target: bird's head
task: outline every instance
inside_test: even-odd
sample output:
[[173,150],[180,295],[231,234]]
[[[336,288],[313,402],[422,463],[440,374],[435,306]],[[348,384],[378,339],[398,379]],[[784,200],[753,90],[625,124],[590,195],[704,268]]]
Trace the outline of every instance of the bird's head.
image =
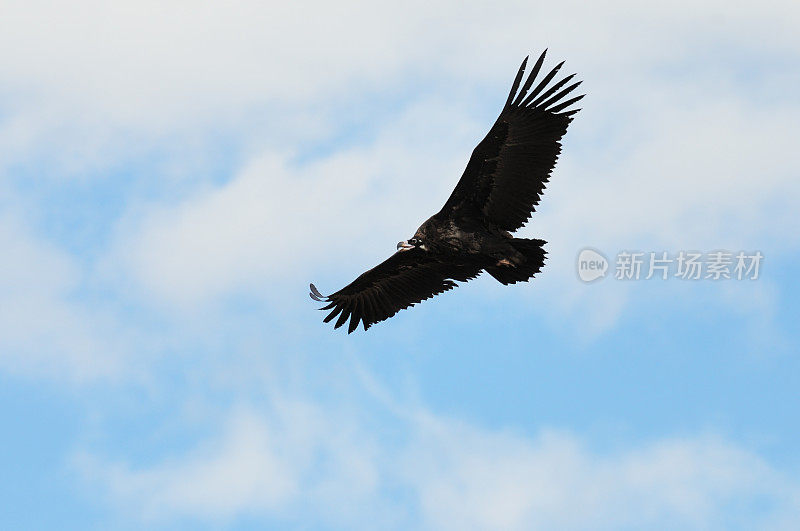
[[416,248],[420,248],[426,250],[422,239],[416,236],[407,240],[399,242],[397,245],[397,251],[402,252],[411,250]]

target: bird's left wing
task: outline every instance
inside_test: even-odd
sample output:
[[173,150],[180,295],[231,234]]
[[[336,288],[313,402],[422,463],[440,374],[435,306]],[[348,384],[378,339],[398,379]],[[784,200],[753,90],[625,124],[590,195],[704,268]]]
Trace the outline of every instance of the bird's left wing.
[[527,57],[518,72],[503,110],[488,134],[476,147],[460,180],[439,215],[444,216],[476,216],[501,229],[513,232],[525,224],[536,206],[561,150],[560,141],[577,110],[569,110],[570,106],[580,100],[583,96],[565,99],[581,82],[570,83],[574,74],[550,85],[563,63],[558,64],[529,92],[541,69],[546,53],[542,53],[524,84],[520,87],[527,62]]
[[475,277],[482,271],[477,265],[443,262],[429,255],[427,251],[417,248],[408,251],[398,252],[377,266],[361,275],[349,285],[327,297],[323,296],[312,283],[310,287],[312,299],[329,303],[321,310],[331,310],[323,322],[328,322],[339,316],[334,328],[340,327],[350,318],[348,333],[353,332],[361,321],[365,331],[373,324],[392,317],[399,311],[457,286],[456,281],[467,281]]

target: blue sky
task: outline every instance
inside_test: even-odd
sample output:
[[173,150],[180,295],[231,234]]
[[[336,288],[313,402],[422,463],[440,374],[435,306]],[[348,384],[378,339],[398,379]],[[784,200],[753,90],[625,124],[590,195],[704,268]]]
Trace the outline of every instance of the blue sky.
[[[601,7],[523,3],[476,5],[426,1],[404,7],[375,3],[319,4],[209,3],[198,6],[144,2],[5,5],[0,23],[0,305],[0,527],[35,529],[661,529],[793,529],[800,518],[800,432],[794,419],[800,406],[800,335],[797,331],[800,185],[796,141],[800,119],[800,10],[789,1],[737,7],[721,2],[650,6],[620,1]],[[587,96],[564,141],[564,150],[538,212],[521,234],[548,240],[548,262],[534,283],[506,287],[484,276],[363,332],[347,335],[326,325],[307,296],[308,281],[332,292],[384,258],[447,198],[474,147],[496,117],[521,59],[548,47],[548,65],[565,58],[567,73],[578,72]],[[765,258],[757,281],[579,281],[575,256],[587,246],[613,257],[620,251],[760,251]]]

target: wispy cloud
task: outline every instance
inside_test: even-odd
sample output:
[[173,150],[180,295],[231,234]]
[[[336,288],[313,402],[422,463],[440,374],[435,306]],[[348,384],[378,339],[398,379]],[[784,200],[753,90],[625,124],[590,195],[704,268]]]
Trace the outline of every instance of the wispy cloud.
[[[63,443],[96,503],[113,507],[124,520],[220,525],[253,518],[267,522],[373,528],[788,528],[798,519],[800,483],[794,470],[781,470],[762,448],[692,429],[599,449],[588,434],[537,422],[527,431],[499,428],[494,411],[471,414],[423,405],[384,408],[379,385],[362,394],[363,381],[341,369],[347,352],[386,358],[406,350],[444,344],[422,330],[398,329],[384,345],[302,329],[294,296],[305,298],[306,281],[323,276],[334,287],[392,252],[394,244],[440,207],[494,117],[522,56],[547,47],[585,80],[584,107],[565,139],[565,150],[539,211],[525,232],[548,239],[549,263],[530,292],[505,290],[502,295],[536,293],[536,305],[504,304],[502,312],[521,311],[583,339],[590,354],[616,359],[626,345],[605,345],[606,351],[591,351],[598,333],[612,329],[654,297],[652,291],[605,283],[592,291],[574,279],[574,253],[585,244],[616,252],[623,247],[764,247],[782,257],[797,253],[798,5],[792,1],[735,6],[722,2],[502,5],[417,2],[399,9],[395,4],[5,2],[0,19],[0,370],[36,381],[112,382],[145,374],[148,393],[169,395],[169,401],[215,403],[207,412],[201,405],[202,437],[182,424],[181,413],[168,420],[179,442],[166,451],[149,428],[123,435],[125,413],[105,405],[116,400],[135,402],[139,415],[158,417],[152,403],[139,403],[124,389],[82,387],[98,394],[82,410],[101,435]],[[703,293],[688,319],[720,311],[720,321],[748,313],[756,317],[752,337],[756,349],[781,342],[778,308],[794,285],[776,278]],[[100,230],[91,254],[59,240],[70,230],[62,219],[41,223],[56,202],[63,216]],[[474,357],[457,357],[466,375],[482,372],[495,356],[492,344],[481,366],[471,344],[457,347]],[[404,387],[418,369],[413,358],[381,367]],[[160,448],[141,460],[118,441],[152,437]],[[450,327],[437,324],[439,335],[457,336],[480,319]],[[633,342],[637,347],[661,339],[645,325]],[[504,367],[490,392],[501,393],[515,367]],[[104,212],[89,222],[77,212],[91,202]],[[62,194],[66,189],[92,197],[78,206]],[[619,390],[621,400],[637,401],[634,390]],[[592,407],[590,396],[563,395]]]
[[[796,519],[800,485],[750,451],[712,435],[668,438],[606,452],[593,451],[574,434],[544,429],[533,439],[509,432],[487,430],[417,410],[378,429],[340,416],[321,404],[291,403],[280,406],[282,413],[236,408],[218,427],[220,432],[184,456],[143,467],[105,461],[97,456],[83,455],[75,462],[81,474],[100,489],[107,490],[125,513],[154,523],[182,520],[232,523],[243,517],[267,516],[278,521],[314,521],[323,526],[363,527],[373,525],[441,529],[616,529],[628,527],[710,529],[749,528],[789,529],[788,523]],[[376,443],[375,434],[383,430],[408,434],[402,441]],[[371,508],[383,508],[383,518],[376,520]]]
[[0,363],[6,371],[72,381],[83,381],[117,376],[121,369],[122,349],[127,348],[119,324],[99,308],[74,300],[83,280],[79,267],[69,255],[51,243],[37,238],[19,217],[9,211],[0,215],[0,247],[3,256],[0,262]]

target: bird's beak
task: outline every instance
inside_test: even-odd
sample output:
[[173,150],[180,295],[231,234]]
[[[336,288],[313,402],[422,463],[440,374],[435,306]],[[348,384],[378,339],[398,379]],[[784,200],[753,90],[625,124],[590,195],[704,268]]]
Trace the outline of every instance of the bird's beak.
[[414,248],[414,246],[410,244],[406,241],[402,241],[397,244],[397,251],[401,252],[410,250]]

